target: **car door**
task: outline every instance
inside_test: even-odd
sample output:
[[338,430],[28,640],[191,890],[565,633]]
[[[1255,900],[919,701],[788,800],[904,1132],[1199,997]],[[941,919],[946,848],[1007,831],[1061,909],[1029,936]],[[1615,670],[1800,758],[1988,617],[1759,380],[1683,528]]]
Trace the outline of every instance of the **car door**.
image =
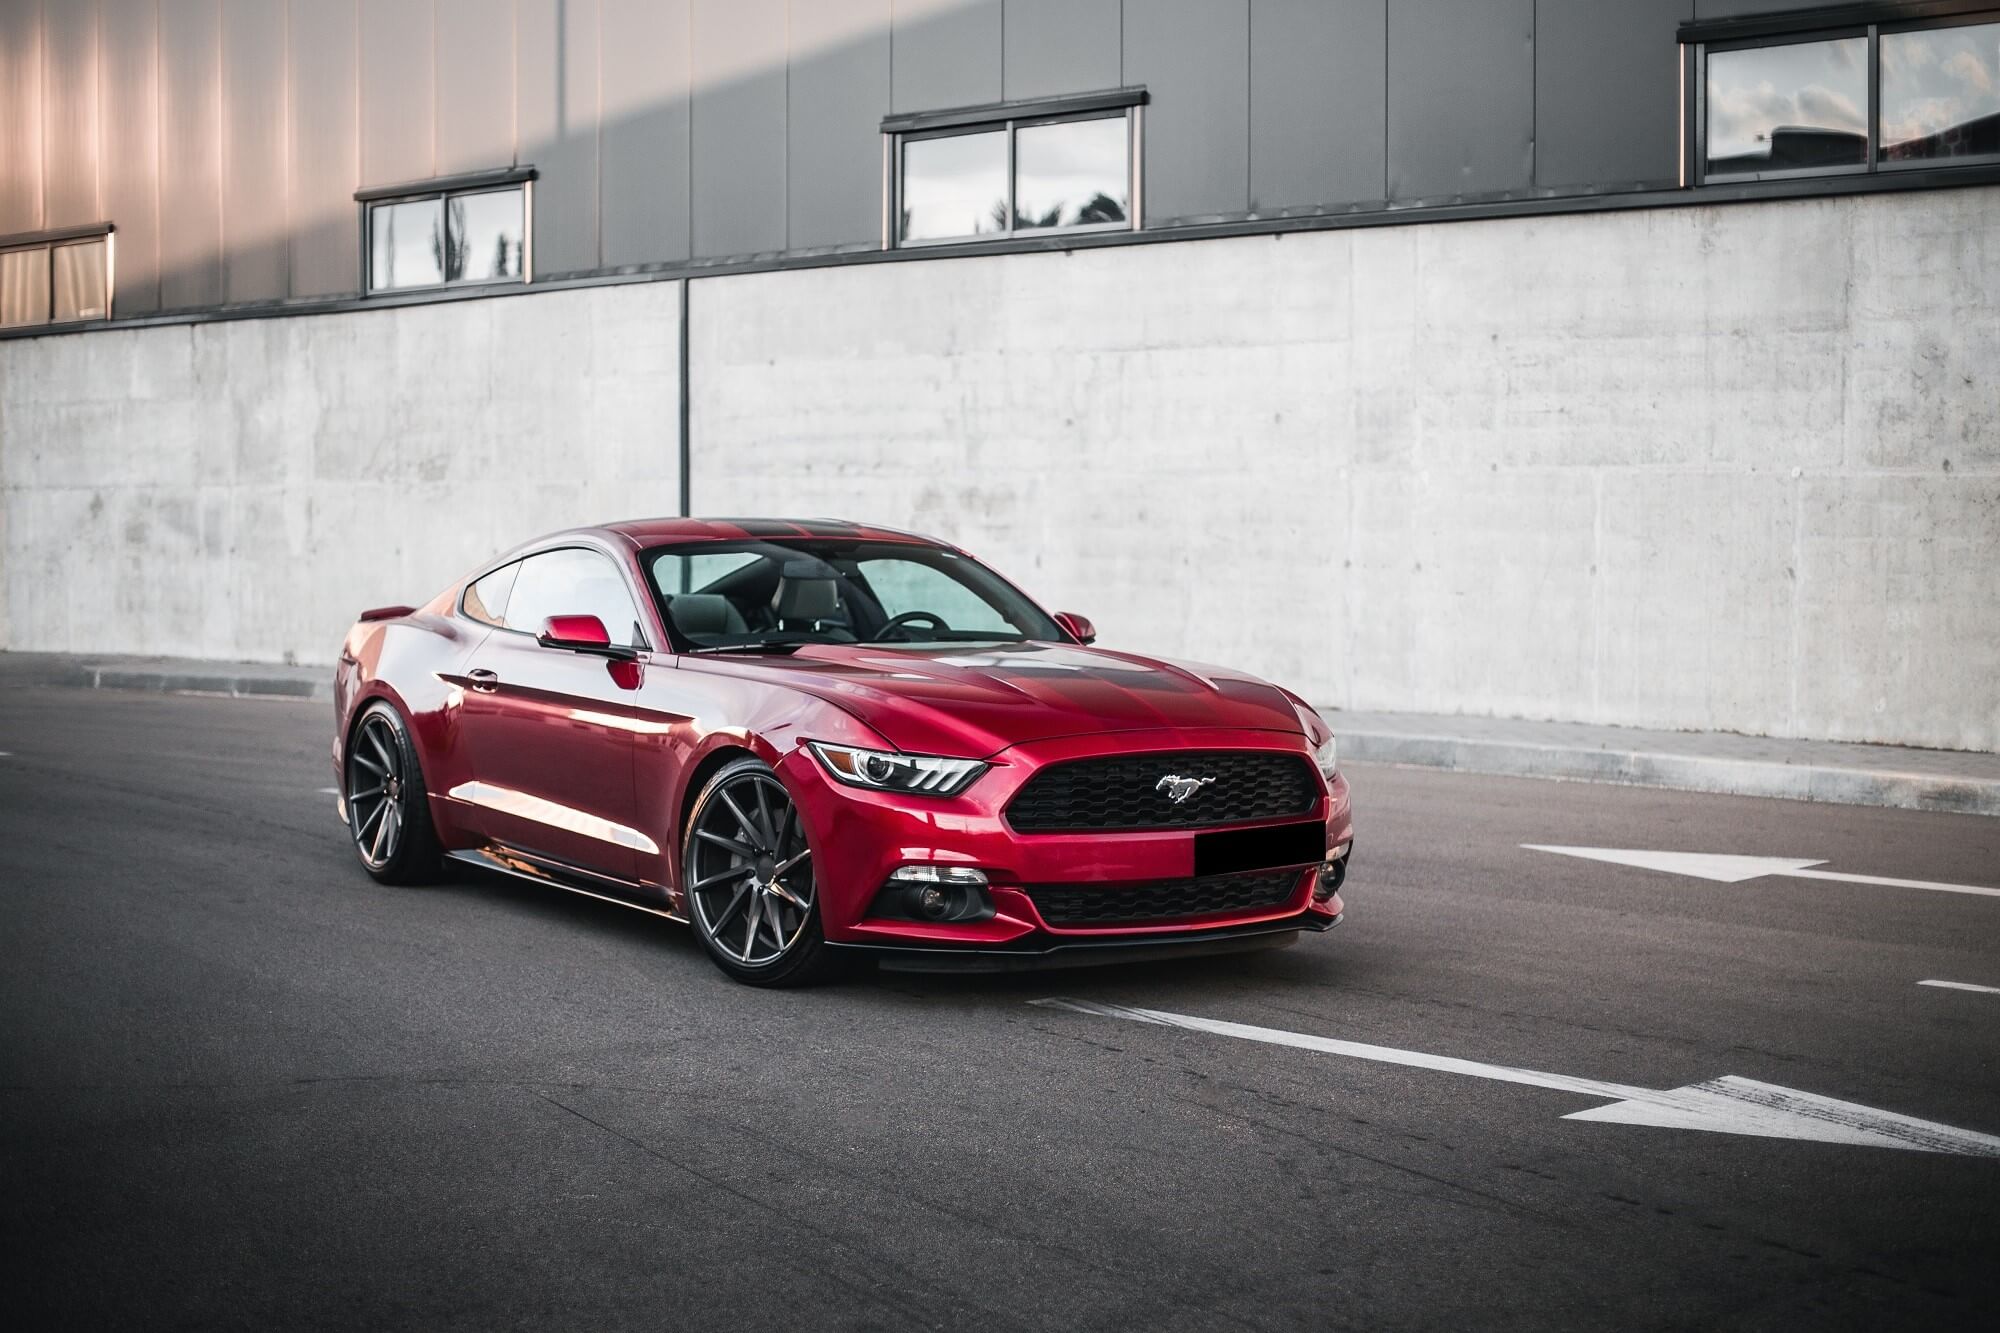
[[480,609],[496,630],[469,656],[460,722],[474,780],[465,798],[475,807],[481,832],[512,847],[621,880],[636,880],[641,859],[659,852],[636,819],[633,707],[639,678],[634,663],[542,644],[535,638],[550,616],[596,616],[615,645],[644,650],[645,631],[629,585],[612,557],[592,548],[570,547],[537,553],[521,561],[499,608],[487,597]]

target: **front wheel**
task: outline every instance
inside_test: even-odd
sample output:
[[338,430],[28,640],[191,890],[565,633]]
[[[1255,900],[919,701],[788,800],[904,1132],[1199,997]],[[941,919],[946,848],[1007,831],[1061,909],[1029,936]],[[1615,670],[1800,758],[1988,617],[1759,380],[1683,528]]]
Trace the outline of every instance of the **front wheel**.
[[413,741],[401,716],[390,703],[378,700],[365,709],[349,738],[343,765],[344,794],[349,828],[357,856],[368,873],[382,883],[409,884],[425,882],[435,876],[439,862],[439,845],[429,815],[427,792]]
[[748,755],[721,768],[704,787],[693,808],[683,845],[682,877],[690,922],[716,966],[736,980],[759,986],[792,986],[819,979],[832,971],[832,954],[821,931],[812,854],[797,807],[771,767]]

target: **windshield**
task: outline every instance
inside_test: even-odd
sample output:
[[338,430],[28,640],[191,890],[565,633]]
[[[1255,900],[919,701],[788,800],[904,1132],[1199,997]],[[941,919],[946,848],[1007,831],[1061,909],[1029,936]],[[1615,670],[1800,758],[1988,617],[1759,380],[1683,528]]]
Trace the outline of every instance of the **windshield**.
[[943,548],[909,543],[804,538],[696,543],[648,550],[642,558],[665,615],[680,637],[702,650],[777,648],[815,643],[960,644],[969,642],[1062,641],[1065,636],[1051,618],[993,572],[969,558]]

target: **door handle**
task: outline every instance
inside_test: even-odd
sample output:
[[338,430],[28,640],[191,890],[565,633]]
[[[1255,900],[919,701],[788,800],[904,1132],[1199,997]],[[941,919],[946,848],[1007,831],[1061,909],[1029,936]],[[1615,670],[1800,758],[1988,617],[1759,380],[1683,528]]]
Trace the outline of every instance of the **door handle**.
[[489,669],[477,668],[466,673],[471,686],[475,691],[489,693],[497,691],[499,680],[497,673]]

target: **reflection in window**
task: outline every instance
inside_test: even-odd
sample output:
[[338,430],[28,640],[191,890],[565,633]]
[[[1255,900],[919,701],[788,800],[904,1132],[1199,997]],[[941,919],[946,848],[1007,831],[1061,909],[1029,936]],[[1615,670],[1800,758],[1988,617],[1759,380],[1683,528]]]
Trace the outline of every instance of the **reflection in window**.
[[1856,37],[1710,52],[1707,58],[1707,173],[1711,176],[1751,176],[1867,165],[1867,37]]
[[448,281],[487,281],[518,278],[522,275],[524,246],[524,191],[516,189],[452,196],[448,210]]
[[369,290],[383,291],[464,283],[520,280],[526,272],[526,216],[524,188],[516,187],[377,203],[369,205]]
[[108,314],[107,269],[107,243],[103,238],[54,246],[52,251],[54,320],[60,322],[106,318]]
[[384,290],[439,285],[444,280],[443,209],[440,198],[398,203],[374,204],[370,209],[370,290]]
[[1132,112],[1126,108],[1112,113],[1085,112],[1068,119],[999,120],[967,130],[941,130],[902,137],[896,158],[901,173],[895,182],[901,210],[895,240],[904,244],[1060,230],[1130,227],[1132,212]]
[[50,315],[49,251],[46,245],[0,252],[0,328],[48,323]]
[[0,327],[8,328],[103,319],[110,317],[109,239],[100,233],[81,240],[47,241],[0,250]]
[[1881,34],[1880,41],[1880,158],[1888,162],[2000,154],[2000,22]]
[[906,240],[928,240],[972,236],[1004,231],[1007,223],[1007,136],[1004,130],[907,141],[903,146],[902,237]]
[[568,548],[535,554],[522,561],[507,600],[503,626],[530,634],[540,634],[548,619],[558,616],[591,615],[600,620],[615,645],[645,647],[645,640],[631,596],[614,563],[606,556],[591,550]]
[[1017,130],[1016,145],[1015,226],[1021,229],[1121,223],[1126,220],[1129,173],[1127,168],[1128,136],[1126,118],[1116,117],[1026,126]]

